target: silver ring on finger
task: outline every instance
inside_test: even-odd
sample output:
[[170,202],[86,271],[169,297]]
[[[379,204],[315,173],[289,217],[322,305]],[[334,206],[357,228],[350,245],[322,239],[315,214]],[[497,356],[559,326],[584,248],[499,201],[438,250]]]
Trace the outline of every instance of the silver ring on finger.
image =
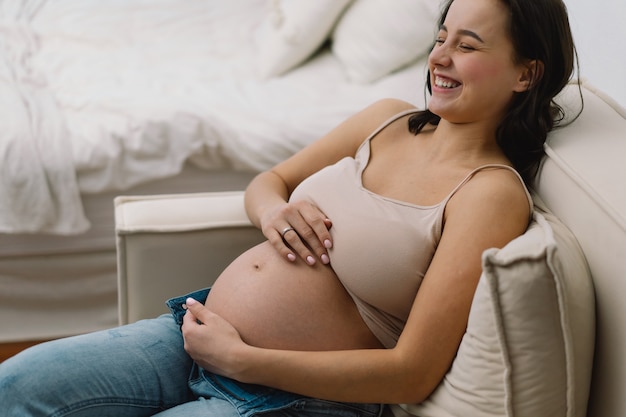
[[283,238],[284,239],[286,233],[290,231],[295,231],[294,227],[288,226],[281,231],[281,235]]

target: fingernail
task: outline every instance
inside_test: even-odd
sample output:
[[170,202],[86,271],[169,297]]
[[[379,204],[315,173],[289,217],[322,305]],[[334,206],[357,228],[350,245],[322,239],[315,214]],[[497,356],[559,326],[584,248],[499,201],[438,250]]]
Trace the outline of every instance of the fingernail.
[[288,260],[293,262],[294,260],[295,262],[296,258],[294,254],[290,253],[287,256]]
[[190,297],[186,299],[186,305],[189,306],[196,304],[197,302],[196,300]]
[[306,259],[307,263],[310,265],[316,264],[315,263],[315,259],[311,256],[309,255]]
[[323,263],[324,264],[328,264],[330,261],[329,257],[327,256],[329,255],[323,254],[322,253],[321,259]]
[[332,246],[332,242],[328,239],[327,238],[324,242],[324,246],[328,249],[330,249]]

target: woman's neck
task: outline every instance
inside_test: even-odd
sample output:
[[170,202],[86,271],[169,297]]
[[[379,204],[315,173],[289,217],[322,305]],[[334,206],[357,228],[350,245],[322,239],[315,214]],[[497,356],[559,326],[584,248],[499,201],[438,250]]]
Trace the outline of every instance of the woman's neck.
[[442,119],[436,128],[433,133],[431,150],[433,158],[443,160],[454,160],[465,161],[470,164],[474,161],[497,160],[506,159],[496,141],[495,128],[485,126],[484,124],[471,124],[473,123],[461,124],[451,123]]

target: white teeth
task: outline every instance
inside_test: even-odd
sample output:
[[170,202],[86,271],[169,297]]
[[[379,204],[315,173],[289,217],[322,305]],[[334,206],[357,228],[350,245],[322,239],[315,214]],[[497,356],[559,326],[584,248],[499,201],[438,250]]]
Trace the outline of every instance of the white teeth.
[[460,85],[459,83],[451,81],[447,81],[442,79],[436,76],[435,81],[435,85],[441,88],[454,88]]

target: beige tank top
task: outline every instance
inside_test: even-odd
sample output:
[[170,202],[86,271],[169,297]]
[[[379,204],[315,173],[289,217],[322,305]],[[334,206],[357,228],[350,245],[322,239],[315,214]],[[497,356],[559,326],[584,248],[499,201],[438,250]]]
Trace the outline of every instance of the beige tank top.
[[362,184],[362,174],[370,159],[370,141],[383,129],[396,120],[418,110],[409,110],[396,115],[385,122],[364,141],[354,157],[347,157],[307,178],[292,193],[290,200],[307,200],[318,206],[333,222],[331,233],[334,243],[329,255],[333,269],[356,304],[366,324],[385,347],[390,348],[395,345],[403,329],[420,285],[430,263],[442,234],[444,210],[449,199],[481,169],[509,169],[515,173],[525,189],[532,210],[532,200],[519,174],[510,166],[494,164],[481,166],[470,172],[442,202],[431,206],[421,206],[381,196],[366,189]]

